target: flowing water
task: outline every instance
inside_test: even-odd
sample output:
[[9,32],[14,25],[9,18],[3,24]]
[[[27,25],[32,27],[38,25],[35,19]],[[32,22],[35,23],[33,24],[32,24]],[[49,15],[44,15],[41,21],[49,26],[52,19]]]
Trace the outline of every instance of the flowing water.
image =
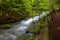
[[33,33],[27,33],[25,32],[29,30],[27,29],[31,29],[30,28],[34,30],[32,26],[32,23],[33,21],[36,22],[41,18],[44,18],[42,17],[47,16],[45,15],[49,13],[45,12],[42,12],[44,13],[40,14],[40,16],[36,16],[32,18],[28,18],[24,20],[23,20],[20,22],[19,22],[12,24],[12,28],[8,29],[0,29],[0,40],[18,40],[19,39],[20,40],[20,38],[25,37],[27,37],[33,35]]

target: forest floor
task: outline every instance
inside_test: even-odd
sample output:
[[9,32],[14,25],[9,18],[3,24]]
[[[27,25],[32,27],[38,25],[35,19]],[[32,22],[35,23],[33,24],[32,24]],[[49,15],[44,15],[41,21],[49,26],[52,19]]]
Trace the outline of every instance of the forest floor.
[[49,28],[50,36],[50,40],[60,40],[60,10],[58,11],[57,11],[55,16],[54,17],[52,22],[50,23]]

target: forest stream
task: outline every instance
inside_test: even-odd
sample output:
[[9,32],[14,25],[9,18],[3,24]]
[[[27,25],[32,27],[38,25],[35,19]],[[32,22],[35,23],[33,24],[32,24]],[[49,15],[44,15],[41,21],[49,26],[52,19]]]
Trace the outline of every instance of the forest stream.
[[[13,27],[9,29],[0,29],[0,40],[20,40],[21,37],[24,37],[24,36],[27,37],[27,36],[30,36],[33,35],[33,33],[26,33],[26,31],[28,31],[29,29],[31,30],[32,29],[34,30],[33,27],[32,23],[34,22],[36,23],[40,18],[42,18],[47,15],[46,14],[48,14],[48,12],[42,12],[42,14],[40,14],[40,16],[36,16],[32,18],[27,18],[27,19],[21,21],[21,22],[16,22],[16,23],[12,24]],[[30,28],[32,28],[30,29]]]

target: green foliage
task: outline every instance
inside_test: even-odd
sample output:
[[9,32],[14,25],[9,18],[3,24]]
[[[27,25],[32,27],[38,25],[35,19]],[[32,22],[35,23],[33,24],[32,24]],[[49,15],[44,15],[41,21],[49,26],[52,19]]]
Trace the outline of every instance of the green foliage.
[[[29,16],[26,16],[29,14],[27,13],[25,5],[24,4],[26,3],[22,2],[25,0],[0,0],[0,21],[4,21],[15,20],[21,20]],[[26,4],[26,6],[27,6],[27,5]]]
[[[50,7],[54,7],[53,8],[54,9],[60,8],[60,0],[51,0],[49,1]],[[51,9],[53,9],[51,8],[49,8]]]
[[33,6],[37,8],[38,11],[42,11],[41,10],[43,11],[46,10],[44,11],[48,10],[48,1],[46,0],[36,0],[38,1],[35,0],[33,4]]
[[24,5],[27,11],[30,12],[31,12],[32,8],[32,1],[30,0],[22,0],[24,3]]

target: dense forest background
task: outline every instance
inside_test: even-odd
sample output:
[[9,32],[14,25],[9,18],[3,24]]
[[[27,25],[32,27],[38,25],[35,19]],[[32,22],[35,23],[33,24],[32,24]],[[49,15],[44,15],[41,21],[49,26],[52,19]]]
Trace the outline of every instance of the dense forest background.
[[33,17],[38,15],[45,11],[50,11],[55,10],[60,7],[60,2],[59,4],[60,0],[0,0],[0,19],[1,23],[14,21],[18,21],[16,20],[20,21],[24,19],[29,17]]

